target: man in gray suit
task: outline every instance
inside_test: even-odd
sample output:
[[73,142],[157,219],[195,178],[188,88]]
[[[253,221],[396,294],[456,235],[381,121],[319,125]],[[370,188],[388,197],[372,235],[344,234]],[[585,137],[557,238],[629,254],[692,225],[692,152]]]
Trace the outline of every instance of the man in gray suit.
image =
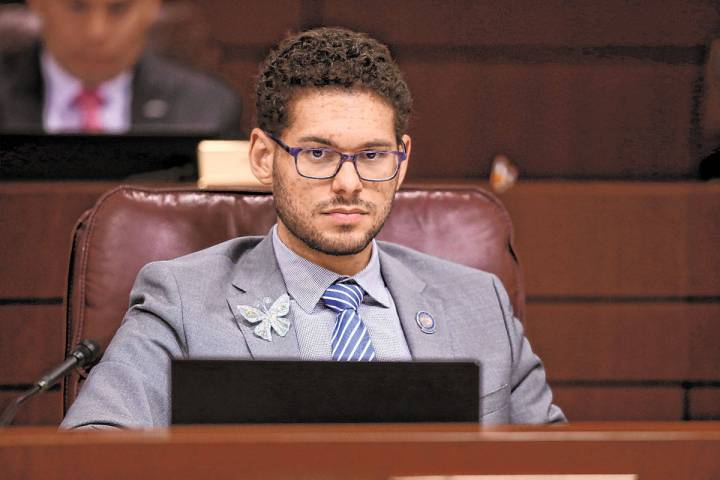
[[0,132],[95,132],[144,134],[185,132],[234,137],[241,137],[241,103],[237,94],[220,82],[205,75],[179,66],[145,50],[145,38],[157,15],[161,0],[29,0],[28,4],[41,21],[42,43],[0,56]]
[[169,424],[169,366],[171,358],[207,357],[360,361],[390,360],[473,359],[483,366],[480,415],[483,423],[538,423],[564,421],[563,413],[554,405],[540,360],[534,355],[513,312],[505,289],[494,275],[425,255],[401,246],[374,240],[390,211],[393,199],[405,176],[413,142],[406,132],[412,102],[409,90],[387,47],[365,35],[342,29],[319,28],[287,38],[271,53],[261,68],[255,91],[259,126],[251,132],[250,162],[259,181],[272,186],[278,221],[266,237],[241,237],[175,260],[151,263],[141,270],[131,294],[131,306],[100,364],[95,367],[64,421],[62,427],[99,426],[151,427]]

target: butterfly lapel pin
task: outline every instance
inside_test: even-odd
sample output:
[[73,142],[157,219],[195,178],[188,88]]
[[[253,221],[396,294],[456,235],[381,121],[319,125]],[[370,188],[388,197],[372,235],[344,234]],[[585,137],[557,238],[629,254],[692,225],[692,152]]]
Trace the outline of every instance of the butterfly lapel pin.
[[265,297],[262,303],[256,306],[242,305],[237,306],[240,313],[250,323],[257,324],[254,329],[254,334],[267,341],[272,341],[271,330],[274,330],[279,336],[284,337],[288,332],[290,325],[290,320],[284,317],[289,313],[289,295],[283,294],[273,302],[269,297]]

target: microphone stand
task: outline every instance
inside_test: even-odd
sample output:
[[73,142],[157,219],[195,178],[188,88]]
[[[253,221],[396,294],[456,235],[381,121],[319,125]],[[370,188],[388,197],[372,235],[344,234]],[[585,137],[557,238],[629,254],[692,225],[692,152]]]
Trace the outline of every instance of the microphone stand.
[[0,418],[0,427],[4,427],[10,425],[20,405],[36,394],[40,392],[41,388],[36,384],[35,384],[18,397],[13,400],[4,410]]
[[100,355],[100,348],[96,342],[92,340],[85,339],[81,341],[62,363],[55,367],[47,373],[31,387],[15,399],[5,408],[0,416],[0,428],[11,424],[18,409],[22,404],[35,395],[49,389],[61,379],[68,375],[76,368],[82,367],[86,365],[91,365]]

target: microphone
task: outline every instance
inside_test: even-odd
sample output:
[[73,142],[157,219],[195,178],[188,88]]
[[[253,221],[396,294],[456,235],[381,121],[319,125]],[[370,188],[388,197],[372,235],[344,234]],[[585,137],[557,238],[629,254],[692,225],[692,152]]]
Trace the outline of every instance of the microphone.
[[100,347],[95,341],[87,339],[83,339],[71,352],[64,361],[46,373],[29,389],[9,404],[5,409],[0,417],[0,427],[9,425],[12,421],[19,406],[33,396],[38,393],[46,391],[75,369],[91,364],[100,357]]
[[91,364],[98,358],[100,352],[100,348],[96,342],[92,340],[86,339],[80,342],[65,360],[41,377],[35,384],[41,392],[47,390],[71,372],[75,368],[79,368]]

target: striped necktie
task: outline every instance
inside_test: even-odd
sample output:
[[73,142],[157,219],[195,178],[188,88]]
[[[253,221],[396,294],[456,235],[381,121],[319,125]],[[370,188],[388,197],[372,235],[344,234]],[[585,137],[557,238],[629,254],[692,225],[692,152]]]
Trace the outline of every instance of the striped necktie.
[[353,281],[349,280],[331,285],[321,297],[327,307],[336,312],[337,318],[331,341],[332,359],[338,361],[373,361],[375,357],[375,351],[372,345],[370,337],[364,324],[357,313],[357,309],[362,302],[364,295],[364,290]]

